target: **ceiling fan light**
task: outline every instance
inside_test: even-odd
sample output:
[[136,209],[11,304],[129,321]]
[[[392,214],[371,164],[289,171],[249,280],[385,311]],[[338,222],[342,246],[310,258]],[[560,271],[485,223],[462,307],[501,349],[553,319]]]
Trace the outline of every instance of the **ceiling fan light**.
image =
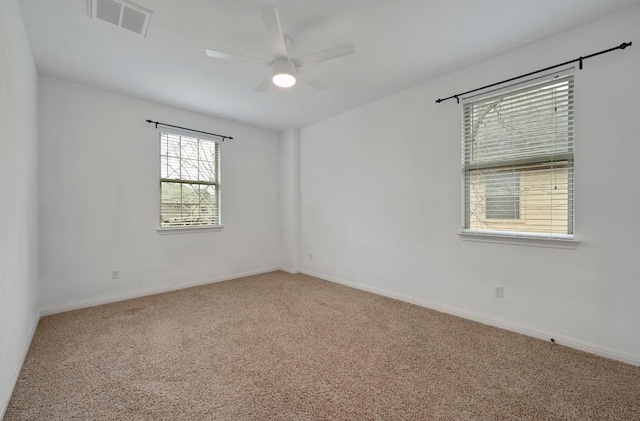
[[273,83],[278,86],[284,88],[292,87],[296,82],[296,78],[292,73],[286,72],[281,72],[275,74],[272,79]]

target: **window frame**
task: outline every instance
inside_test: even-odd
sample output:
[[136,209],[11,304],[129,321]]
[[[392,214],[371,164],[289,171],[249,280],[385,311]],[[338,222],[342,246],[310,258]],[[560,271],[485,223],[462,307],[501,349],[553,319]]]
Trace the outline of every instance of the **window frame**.
[[[161,234],[170,234],[191,233],[221,231],[223,227],[222,212],[222,184],[221,180],[222,146],[222,140],[215,137],[176,128],[167,128],[163,127],[157,129],[158,189],[158,194],[157,199],[158,209],[157,213],[158,221],[157,231]],[[174,179],[166,179],[162,177],[162,148],[161,144],[163,134],[175,135],[195,139],[199,141],[216,142],[215,171],[215,182],[204,182],[198,181],[194,184],[210,185],[215,186],[217,201],[218,224],[200,224],[184,225],[162,226],[162,183],[171,182],[178,184],[193,184],[193,180],[186,180],[181,177],[178,182]],[[182,163],[180,165],[182,169]]]
[[[493,161],[470,165],[466,161],[466,155],[467,139],[465,135],[465,106],[470,103],[479,103],[514,92],[529,88],[533,90],[538,86],[547,84],[557,79],[570,79],[575,93],[575,68],[569,68],[555,72],[497,89],[470,96],[463,99],[461,128],[462,182],[462,228],[458,235],[464,240],[498,243],[505,243],[574,249],[580,241],[575,237],[575,185],[574,178],[567,186],[568,196],[567,201],[568,207],[567,214],[568,234],[527,232],[523,231],[504,231],[471,229],[470,218],[471,208],[470,204],[471,198],[467,179],[472,171],[480,169],[491,169],[497,171],[507,171],[517,165],[530,164],[548,164],[549,169],[553,171],[555,163],[566,165],[572,174],[575,167],[575,96],[571,102],[571,117],[574,121],[571,133],[573,140],[569,152],[565,154],[550,154],[546,156],[539,156],[535,159],[530,159],[506,161]],[[519,201],[519,219],[501,219],[504,221],[515,221],[524,219],[522,209],[526,202],[526,198],[521,194]],[[492,221],[502,221],[499,218]]]

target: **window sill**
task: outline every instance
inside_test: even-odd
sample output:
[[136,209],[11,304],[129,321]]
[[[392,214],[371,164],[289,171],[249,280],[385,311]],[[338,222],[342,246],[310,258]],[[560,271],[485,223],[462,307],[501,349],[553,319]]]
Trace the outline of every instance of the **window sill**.
[[213,232],[217,232],[222,230],[224,226],[221,225],[217,226],[195,226],[173,227],[158,227],[157,229],[158,233],[162,235],[171,234],[189,234],[194,233]]
[[478,233],[464,232],[465,231],[457,233],[463,241],[470,241],[490,243],[529,246],[554,248],[567,249],[576,249],[580,241],[573,238],[556,238],[534,237],[510,235],[504,235],[489,233]]

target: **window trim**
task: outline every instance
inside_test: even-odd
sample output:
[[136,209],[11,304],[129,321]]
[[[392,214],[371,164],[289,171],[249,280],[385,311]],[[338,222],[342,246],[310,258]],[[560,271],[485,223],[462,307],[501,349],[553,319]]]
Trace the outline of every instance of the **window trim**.
[[542,247],[564,249],[575,249],[582,242],[574,236],[571,238],[564,234],[565,238],[557,234],[553,237],[543,234],[545,236],[536,236],[528,235],[524,236],[511,233],[507,234],[501,234],[497,231],[493,232],[486,231],[480,232],[464,230],[457,233],[461,240],[465,241],[487,243]]
[[[223,142],[218,138],[188,131],[183,129],[162,127],[157,129],[157,155],[158,159],[157,164],[158,171],[157,198],[156,202],[158,206],[157,212],[158,220],[158,224],[155,229],[160,235],[173,234],[202,233],[205,232],[220,232],[224,227],[222,217],[222,184],[221,180],[222,146]],[[176,135],[189,137],[218,143],[218,152],[216,181],[215,185],[218,196],[218,219],[219,223],[215,225],[195,225],[173,226],[160,226],[162,201],[162,185],[163,181],[161,164],[162,160],[160,141],[158,141],[163,133],[167,133]]]
[[162,235],[167,234],[180,234],[200,232],[216,232],[220,231],[225,227],[222,225],[202,225],[200,226],[191,226],[169,227],[157,227],[157,231]]
[[[568,200],[572,210],[569,214],[568,222],[570,229],[570,234],[535,233],[519,232],[505,232],[486,230],[482,231],[466,228],[471,214],[466,202],[467,193],[466,176],[468,170],[465,155],[466,142],[465,135],[465,119],[464,106],[469,103],[479,102],[493,97],[506,96],[510,93],[528,87],[533,88],[547,83],[555,79],[561,79],[567,77],[571,78],[575,89],[575,67],[569,67],[562,70],[546,73],[534,78],[502,87],[478,93],[462,98],[463,111],[461,117],[461,128],[462,170],[461,174],[462,194],[462,228],[457,234],[461,239],[466,241],[546,247],[569,249],[575,249],[581,241],[575,235],[575,183],[568,186],[570,193]],[[475,164],[473,169],[491,168],[495,169],[506,168],[518,165],[534,164],[542,161],[543,156],[533,159],[519,159],[505,160],[500,162]],[[571,153],[549,155],[549,162],[558,162],[565,161],[571,163],[571,168],[575,169],[575,143]],[[575,98],[573,103],[574,121],[574,138],[575,136]],[[522,197],[520,210],[522,211]]]

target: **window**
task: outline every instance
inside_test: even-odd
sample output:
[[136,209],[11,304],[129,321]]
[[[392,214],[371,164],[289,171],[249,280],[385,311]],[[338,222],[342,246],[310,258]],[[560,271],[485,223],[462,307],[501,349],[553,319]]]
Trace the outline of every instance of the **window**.
[[220,151],[219,142],[187,136],[179,133],[161,132],[160,137],[161,184],[160,223],[160,228],[179,227],[193,227],[220,226],[220,186],[219,181]]
[[498,94],[471,99],[465,102],[463,112],[464,123],[463,146],[464,213],[463,232],[532,237],[562,238],[573,239],[574,97],[573,75],[563,75]]
[[509,219],[511,220],[520,219],[520,177],[519,173],[513,172],[488,174],[485,179],[486,183],[486,219]]

